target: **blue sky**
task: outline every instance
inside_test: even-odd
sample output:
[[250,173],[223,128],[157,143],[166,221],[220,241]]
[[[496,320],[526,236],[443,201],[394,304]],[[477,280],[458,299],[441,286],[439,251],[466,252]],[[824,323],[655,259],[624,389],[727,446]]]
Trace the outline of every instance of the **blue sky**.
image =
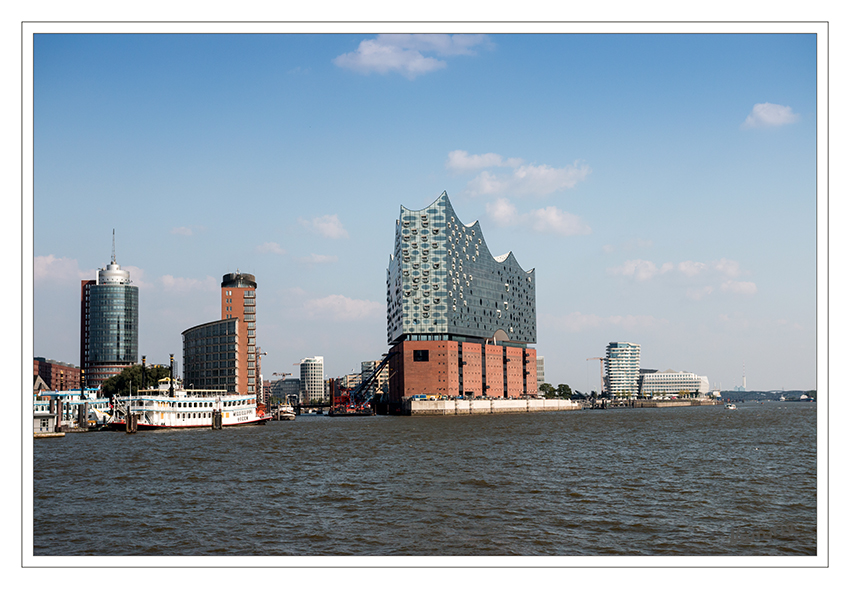
[[79,362],[79,282],[110,261],[112,228],[116,229],[118,261],[140,288],[140,349],[152,363],[182,356],[181,331],[217,317],[221,275],[238,270],[256,274],[258,286],[258,343],[266,353],[262,372],[293,372],[301,357],[324,355],[328,377],[346,373],[386,352],[385,275],[400,206],[422,208],[446,190],[462,222],[479,220],[492,253],[513,251],[522,267],[537,271],[538,353],[546,358],[546,381],[583,390],[598,387],[598,364],[585,359],[601,355],[610,340],[641,343],[643,367],[692,371],[727,389],[740,384],[744,363],[750,390],[816,387],[816,36],[800,34],[658,35],[65,35],[36,35],[34,59],[34,355]]

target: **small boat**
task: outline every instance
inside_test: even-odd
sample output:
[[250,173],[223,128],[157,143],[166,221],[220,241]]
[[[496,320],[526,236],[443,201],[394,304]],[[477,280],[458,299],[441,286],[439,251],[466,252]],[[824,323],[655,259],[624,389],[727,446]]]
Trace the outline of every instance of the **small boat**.
[[735,404],[731,403],[727,403],[725,406],[726,409],[737,409],[737,407]]
[[293,420],[297,417],[294,409],[291,405],[287,404],[278,407],[276,418],[278,420]]

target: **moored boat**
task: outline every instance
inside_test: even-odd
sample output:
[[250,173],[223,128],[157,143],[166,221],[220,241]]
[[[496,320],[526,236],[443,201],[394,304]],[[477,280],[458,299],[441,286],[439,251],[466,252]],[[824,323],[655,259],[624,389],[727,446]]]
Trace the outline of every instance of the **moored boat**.
[[135,417],[138,429],[153,429],[215,427],[219,425],[216,415],[220,415],[220,427],[263,424],[272,418],[272,414],[266,414],[262,407],[258,406],[254,395],[216,390],[190,389],[175,389],[171,392],[167,387],[158,389],[142,390],[133,395],[113,397],[114,406],[111,427],[118,429],[125,427],[128,412]]

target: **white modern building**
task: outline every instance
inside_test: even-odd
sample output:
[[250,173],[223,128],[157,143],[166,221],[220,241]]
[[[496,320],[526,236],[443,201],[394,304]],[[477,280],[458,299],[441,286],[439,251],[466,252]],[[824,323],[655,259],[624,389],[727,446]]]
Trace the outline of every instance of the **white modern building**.
[[301,402],[305,403],[321,401],[325,400],[325,389],[323,363],[323,356],[301,359],[300,366],[300,388]]
[[701,396],[708,395],[710,388],[708,376],[700,376],[690,372],[666,370],[659,372],[650,372],[641,375],[641,395],[653,397],[678,395],[682,393],[697,394]]
[[606,361],[607,373],[606,377],[607,391],[612,397],[623,397],[632,398],[637,396],[639,392],[640,360],[640,345],[629,342],[610,342],[606,349]]
[[545,382],[544,367],[544,356],[537,356],[537,390],[540,391],[541,385]]

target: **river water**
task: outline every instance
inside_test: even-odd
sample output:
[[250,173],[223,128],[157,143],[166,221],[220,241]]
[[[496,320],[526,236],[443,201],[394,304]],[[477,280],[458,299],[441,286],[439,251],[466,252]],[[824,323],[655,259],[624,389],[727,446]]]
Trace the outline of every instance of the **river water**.
[[299,416],[295,421],[213,431],[100,432],[34,440],[33,555],[286,555],[309,556],[354,555],[816,555],[816,403],[742,403],[735,412],[721,406],[439,417],[358,417]]

